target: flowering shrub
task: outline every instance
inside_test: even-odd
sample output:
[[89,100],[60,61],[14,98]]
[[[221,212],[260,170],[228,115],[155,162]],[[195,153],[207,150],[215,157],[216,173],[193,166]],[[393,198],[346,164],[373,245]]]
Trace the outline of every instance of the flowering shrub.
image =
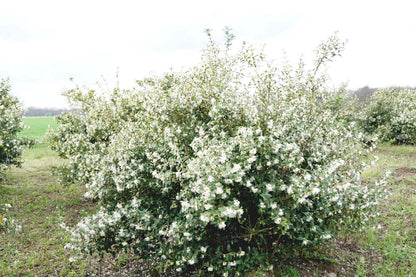
[[2,179],[4,171],[11,165],[15,165],[19,166],[21,163],[20,157],[24,148],[33,144],[33,141],[27,138],[22,138],[18,137],[18,133],[23,130],[23,117],[24,111],[17,98],[11,95],[10,94],[10,86],[7,80],[0,80],[0,180]]
[[334,36],[318,48],[316,61],[313,68],[308,70],[301,61],[295,68],[287,64],[280,69],[266,59],[264,54],[245,44],[240,51],[233,52],[229,35],[224,49],[210,39],[200,64],[184,72],[173,72],[139,81],[133,90],[116,89],[106,95],[78,87],[65,93],[80,112],[58,116],[59,127],[48,134],[53,148],[70,161],[61,173],[64,180],[84,184],[87,189],[86,197],[97,199],[101,209],[95,214],[84,218],[74,228],[66,227],[71,234],[71,242],[65,247],[74,252],[74,258],[84,253],[132,250],[141,258],[156,263],[160,272],[174,271],[189,274],[234,276],[261,266],[271,270],[273,261],[290,245],[306,245],[324,242],[334,237],[341,230],[357,230],[373,216],[382,186],[368,187],[360,181],[360,172],[366,166],[360,159],[375,146],[363,150],[361,136],[352,125],[338,121],[333,97],[325,88],[325,75],[320,73],[322,67],[343,50],[343,43]]
[[[2,79],[0,81],[0,183],[4,177],[4,172],[8,169],[10,165],[15,165],[20,166],[21,162],[20,158],[24,148],[32,145],[34,140],[18,137],[18,133],[23,130],[23,115],[24,111],[17,98],[10,94],[10,85],[8,84],[8,80]],[[7,212],[11,205],[0,203],[0,233],[4,231],[10,231],[14,232],[18,226],[14,224],[14,220],[7,216]]]
[[416,144],[416,90],[404,89],[400,90],[396,89],[384,90],[386,89],[376,91],[367,105],[365,106],[360,115],[359,121],[360,125],[367,134],[377,134],[382,141],[392,141],[399,144]]

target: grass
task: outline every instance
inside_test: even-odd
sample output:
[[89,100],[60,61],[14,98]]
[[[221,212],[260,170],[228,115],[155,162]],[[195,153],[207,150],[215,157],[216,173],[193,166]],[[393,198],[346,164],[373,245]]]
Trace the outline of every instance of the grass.
[[13,207],[11,215],[22,225],[22,231],[14,235],[4,234],[0,243],[1,252],[0,265],[0,272],[5,276],[31,275],[36,276],[62,276],[69,275],[74,269],[69,266],[68,258],[63,249],[63,245],[68,239],[67,233],[59,227],[60,221],[73,220],[81,210],[88,209],[89,205],[82,200],[82,188],[76,186],[68,187],[62,187],[50,173],[50,166],[64,162],[44,146],[27,151],[24,156],[25,163],[23,168],[14,168],[7,173],[7,182],[0,187],[1,202],[10,203]]
[[22,136],[26,136],[34,138],[40,142],[44,142],[44,136],[49,127],[52,128],[56,128],[57,124],[53,117],[25,117],[24,120],[24,124],[30,128],[24,130],[19,134]]
[[377,228],[367,230],[365,233],[355,236],[355,240],[363,247],[364,253],[368,256],[362,256],[366,261],[366,267],[363,267],[366,273],[374,274],[376,276],[416,276],[416,147],[410,146],[394,146],[385,144],[379,146],[377,153],[380,158],[375,167],[379,169],[379,174],[371,174],[379,177],[383,169],[389,169],[392,173],[390,191],[391,195],[389,199],[380,204],[380,208],[381,212],[375,223]]
[[[22,168],[13,168],[7,172],[7,181],[0,185],[0,203],[12,203],[11,215],[22,225],[21,233],[0,235],[0,276],[149,276],[129,254],[121,254],[114,258],[107,256],[101,259],[95,256],[89,257],[71,264],[69,260],[69,254],[65,252],[64,247],[70,236],[59,226],[62,221],[71,226],[77,223],[82,216],[95,210],[95,203],[83,199],[84,188],[79,186],[63,186],[59,184],[57,178],[51,175],[50,167],[65,163],[54,152],[48,149],[46,144],[39,144],[34,148],[26,151],[23,157],[24,163]],[[338,276],[416,276],[416,146],[394,146],[383,143],[374,153],[380,158],[375,165],[363,173],[364,182],[373,182],[382,176],[386,170],[392,171],[390,189],[391,197],[380,204],[380,215],[370,227],[356,234],[342,236],[325,245],[306,251],[295,258],[278,261],[276,276],[326,276],[330,273],[334,273]],[[256,273],[247,276],[264,276]],[[36,136],[42,136],[39,130]]]

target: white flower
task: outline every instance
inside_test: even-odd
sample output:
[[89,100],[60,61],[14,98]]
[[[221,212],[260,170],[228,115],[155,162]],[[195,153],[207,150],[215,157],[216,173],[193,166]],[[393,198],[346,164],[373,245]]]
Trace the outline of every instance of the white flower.
[[223,151],[219,160],[221,164],[222,163],[225,163],[227,159],[226,155]]
[[217,187],[215,191],[216,194],[222,194],[223,193],[223,189],[221,187]]
[[235,173],[241,170],[241,166],[238,164],[234,164],[233,168],[231,170],[232,173]]
[[257,158],[255,157],[257,156],[252,156],[246,161],[251,164],[251,163],[255,162]]
[[314,195],[319,193],[320,191],[320,189],[316,187],[315,186],[312,190],[312,194]]
[[21,225],[17,225],[15,231],[19,233],[20,231],[21,233],[22,227]]
[[185,212],[187,210],[192,206],[186,201],[182,201],[180,202],[182,207],[182,208]]
[[117,221],[121,219],[121,217],[120,212],[119,214],[116,210],[113,215],[113,216],[116,222]]
[[201,221],[205,222],[209,222],[210,221],[209,217],[203,214],[201,214],[200,219]]
[[334,196],[329,200],[333,202],[334,202],[338,201],[339,197],[340,196],[336,195]]
[[332,236],[329,234],[325,234],[321,236],[322,239],[326,239],[326,240],[331,238]]
[[120,229],[119,234],[122,238],[123,237],[125,236],[124,229]]
[[218,224],[219,229],[224,229],[226,226],[225,222],[221,221],[223,222],[220,222],[219,226]]

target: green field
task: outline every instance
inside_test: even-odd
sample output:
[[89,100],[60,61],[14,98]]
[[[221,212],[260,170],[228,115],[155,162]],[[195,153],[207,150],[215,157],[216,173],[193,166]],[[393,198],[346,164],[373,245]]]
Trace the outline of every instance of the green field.
[[24,120],[24,124],[30,128],[24,130],[19,134],[22,136],[26,136],[31,137],[35,139],[39,142],[44,142],[44,136],[49,127],[54,128],[56,128],[57,124],[53,117],[25,117]]
[[[83,259],[73,263],[69,263],[69,254],[64,250],[64,246],[69,240],[69,234],[59,226],[63,221],[69,226],[75,225],[81,217],[96,210],[96,202],[82,198],[85,188],[77,185],[65,186],[58,183],[58,177],[51,175],[51,166],[56,166],[66,162],[48,148],[48,144],[38,144],[38,146],[25,152],[23,157],[24,161],[22,168],[13,168],[7,172],[7,182],[0,184],[0,201],[12,204],[11,214],[22,227],[21,233],[0,235],[0,276],[159,276],[146,270],[146,266],[142,264],[129,253],[121,253],[115,256],[87,256]],[[376,149],[375,154],[380,157],[376,164],[362,175],[364,182],[373,183],[388,170],[392,172],[389,189],[391,194],[389,199],[380,203],[380,216],[376,218],[370,227],[358,233],[350,235],[342,235],[329,243],[312,249],[306,249],[296,257],[277,260],[275,265],[277,269],[277,276],[295,277],[306,276],[326,276],[330,273],[337,274],[333,276],[416,276],[416,146],[395,146],[384,143]],[[54,126],[51,118],[28,118],[24,121],[32,126],[32,137],[43,137],[48,125]],[[253,273],[245,276],[260,276]]]

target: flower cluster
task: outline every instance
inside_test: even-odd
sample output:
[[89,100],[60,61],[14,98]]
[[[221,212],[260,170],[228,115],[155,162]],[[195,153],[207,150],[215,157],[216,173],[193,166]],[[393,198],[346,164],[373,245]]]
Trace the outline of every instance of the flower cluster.
[[8,216],[8,212],[11,207],[11,205],[6,203],[7,204],[1,205],[0,206],[0,233],[5,232],[11,232],[13,233],[21,230],[21,226],[20,225],[16,225],[15,221]]
[[361,159],[372,149],[363,148],[361,135],[353,125],[340,122],[333,106],[332,96],[325,87],[325,75],[319,73],[322,66],[342,49],[342,43],[335,37],[322,44],[313,70],[308,70],[301,61],[295,68],[289,65],[278,68],[266,59],[264,54],[245,44],[241,50],[234,53],[231,48],[231,37],[227,37],[225,50],[210,39],[200,64],[184,72],[170,72],[161,77],[154,77],[138,81],[136,87],[128,91],[117,89],[105,95],[78,87],[65,93],[80,112],[58,116],[59,127],[48,134],[53,148],[70,161],[62,170],[63,180],[84,184],[88,190],[85,196],[99,200],[100,209],[96,214],[86,217],[74,227],[67,227],[72,239],[66,248],[74,251],[75,256],[84,253],[132,250],[141,258],[156,262],[159,271],[193,272],[205,276],[209,275],[236,276],[261,265],[270,270],[274,258],[288,245],[305,245],[319,243],[335,237],[340,230],[356,230],[374,216],[382,185],[370,187],[360,181],[360,173],[365,166]]

